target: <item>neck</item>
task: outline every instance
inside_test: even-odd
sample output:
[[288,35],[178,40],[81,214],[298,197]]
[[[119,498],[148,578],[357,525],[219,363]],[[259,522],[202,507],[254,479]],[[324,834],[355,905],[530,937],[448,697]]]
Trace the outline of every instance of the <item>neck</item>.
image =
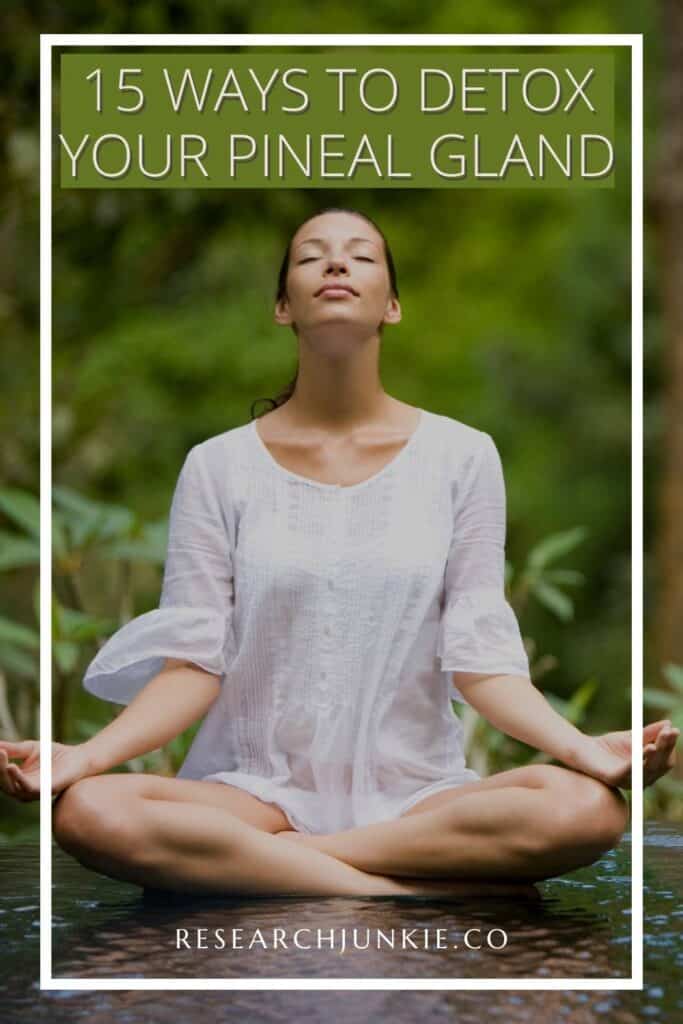
[[397,403],[385,392],[380,379],[378,366],[379,336],[376,334],[363,343],[353,339],[343,344],[312,347],[305,338],[299,338],[299,369],[294,393],[285,405],[293,421],[302,426],[312,425],[321,426],[332,432],[342,432],[386,417]]

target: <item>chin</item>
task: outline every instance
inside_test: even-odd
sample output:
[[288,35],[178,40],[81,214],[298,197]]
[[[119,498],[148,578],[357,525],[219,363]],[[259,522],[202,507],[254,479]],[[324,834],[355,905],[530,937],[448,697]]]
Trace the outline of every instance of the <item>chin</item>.
[[318,330],[333,329],[343,324],[347,332],[352,331],[354,334],[361,335],[371,334],[376,329],[372,323],[359,320],[351,316],[347,316],[343,315],[331,315],[320,320],[315,323],[310,325],[310,330]]

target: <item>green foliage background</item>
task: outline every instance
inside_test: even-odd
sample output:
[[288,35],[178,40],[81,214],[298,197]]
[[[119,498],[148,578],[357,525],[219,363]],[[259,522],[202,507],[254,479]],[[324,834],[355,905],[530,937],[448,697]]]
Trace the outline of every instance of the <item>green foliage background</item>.
[[[617,188],[607,191],[462,190],[326,191],[53,191],[53,482],[80,495],[133,510],[135,531],[165,519],[178,469],[189,446],[248,420],[253,399],[274,395],[292,378],[296,357],[294,336],[272,322],[277,270],[289,233],[308,214],[329,203],[359,207],[378,221],[389,238],[397,267],[404,320],[384,332],[381,367],[385,390],[401,399],[457,418],[491,433],[501,451],[508,493],[508,561],[519,568],[540,539],[584,526],[586,539],[563,558],[562,567],[583,573],[586,583],[573,593],[574,613],[569,622],[532,597],[521,614],[522,631],[557,662],[543,677],[542,687],[567,701],[589,677],[598,684],[582,729],[591,733],[630,726],[631,417],[629,99],[628,55],[619,55]],[[4,145],[0,309],[4,354],[1,471],[6,485],[38,493],[38,53],[36,32],[624,32],[646,33],[646,163],[656,153],[658,28],[655,2],[568,2],[486,0],[471,10],[449,1],[394,5],[378,0],[357,7],[295,1],[284,16],[271,5],[236,0],[123,3],[102,1],[95,8],[80,0],[37,17],[28,4],[6,3],[12,58],[4,61]],[[121,563],[95,546],[56,565],[56,597],[64,607],[119,621],[157,604],[161,563],[153,555],[126,562],[123,588]],[[81,675],[96,647],[88,637],[68,675],[69,709],[66,740],[76,741],[79,722],[104,723],[111,708],[80,690]],[[25,566],[6,573],[0,596],[0,615],[34,625],[35,570]],[[655,252],[646,238],[646,322],[650,355],[658,356],[660,342]],[[647,442],[654,454],[647,472],[657,473],[658,379],[649,368]],[[2,526],[16,529],[20,520],[1,508]],[[9,673],[10,699],[25,683]]]

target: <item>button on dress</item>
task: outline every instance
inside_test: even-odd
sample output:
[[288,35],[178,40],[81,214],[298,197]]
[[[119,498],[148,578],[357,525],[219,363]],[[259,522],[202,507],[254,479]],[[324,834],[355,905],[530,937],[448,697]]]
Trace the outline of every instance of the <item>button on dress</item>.
[[178,477],[171,503],[167,552],[159,606],[129,621],[109,638],[85,670],[83,687],[103,699],[125,705],[162,669],[165,657],[185,659],[221,677],[221,686],[192,743],[177,777],[231,784],[279,807],[296,830],[321,834],[395,818],[429,794],[481,778],[465,762],[462,725],[450,701],[466,702],[453,683],[453,671],[529,676],[529,665],[516,617],[504,593],[506,495],[500,456],[491,435],[447,416],[420,409],[422,417],[405,447],[378,472],[353,486],[322,483],[290,471],[275,460],[257,432],[255,420],[212,437],[190,448]]

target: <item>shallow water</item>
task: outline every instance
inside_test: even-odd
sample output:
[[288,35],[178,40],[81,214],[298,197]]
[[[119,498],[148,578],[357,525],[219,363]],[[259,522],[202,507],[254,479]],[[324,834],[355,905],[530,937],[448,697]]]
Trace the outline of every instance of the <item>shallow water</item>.
[[[595,865],[536,885],[539,898],[469,895],[445,901],[441,898],[210,898],[144,895],[139,887],[111,880],[87,870],[53,845],[53,975],[66,978],[420,978],[495,978],[500,984],[511,978],[627,978],[630,974],[630,834]],[[678,900],[682,879],[683,832],[669,826],[648,823],[645,838],[645,992],[575,991],[406,992],[402,991],[329,992],[272,991],[160,991],[40,992],[38,986],[39,937],[38,875],[39,855],[37,843],[0,849],[0,926],[4,946],[1,962],[3,1018],[8,1021],[81,1020],[140,1022],[199,1019],[208,1015],[214,1020],[322,1021],[382,1020],[390,1015],[394,1021],[434,1020],[481,1021],[482,1012],[506,1022],[527,1021],[541,1013],[543,1020],[580,1022],[609,1017],[610,1022],[671,1021],[683,1016],[680,981],[683,958],[683,910]],[[176,948],[179,928],[191,948]],[[465,948],[464,932],[479,928],[469,936],[474,949]]]

